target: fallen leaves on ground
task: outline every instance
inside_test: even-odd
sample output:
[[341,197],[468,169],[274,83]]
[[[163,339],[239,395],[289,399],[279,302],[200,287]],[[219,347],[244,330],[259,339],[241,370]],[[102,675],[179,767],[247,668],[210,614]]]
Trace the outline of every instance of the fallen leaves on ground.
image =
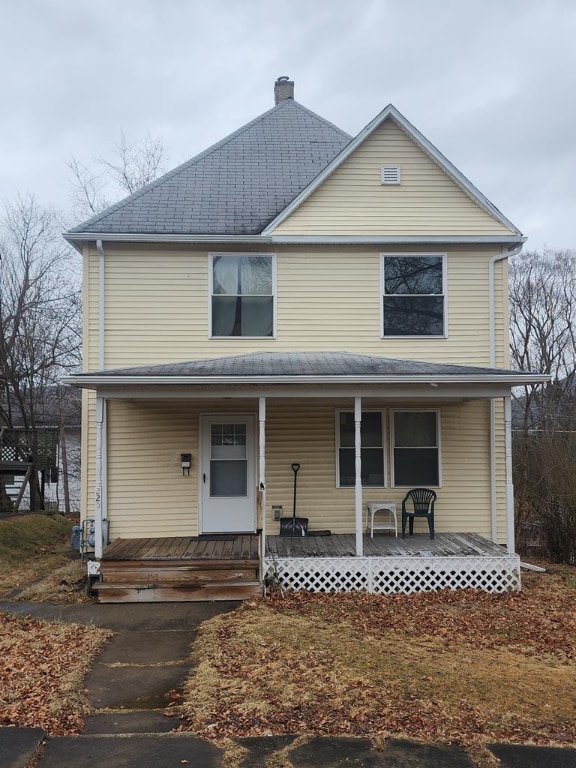
[[576,707],[572,691],[576,690],[576,570],[554,566],[548,574],[528,574],[522,592],[493,595],[469,590],[381,596],[354,593],[337,595],[298,592],[245,602],[238,611],[215,618],[203,625],[192,652],[196,666],[187,684],[183,706],[175,705],[182,718],[182,728],[212,738],[289,734],[393,735],[438,742],[471,744],[493,740],[567,744],[576,742]]
[[83,718],[89,708],[83,689],[83,680],[90,668],[92,660],[111,634],[108,630],[71,624],[44,621],[0,613],[0,725],[11,725],[43,728],[49,735],[59,735],[79,733],[83,725]]

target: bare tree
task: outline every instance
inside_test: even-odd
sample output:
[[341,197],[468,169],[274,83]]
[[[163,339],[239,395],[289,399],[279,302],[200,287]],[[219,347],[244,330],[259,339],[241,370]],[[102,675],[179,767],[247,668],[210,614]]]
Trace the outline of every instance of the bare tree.
[[529,252],[512,260],[510,267],[510,301],[511,353],[513,362],[518,368],[550,374],[552,378],[552,385],[544,388],[526,388],[518,399],[523,411],[523,428],[543,428],[566,414],[561,406],[565,400],[572,401],[576,360],[576,252],[567,250],[555,251],[546,249],[542,252]]
[[153,181],[163,172],[165,161],[164,145],[162,139],[153,137],[148,133],[142,141],[131,142],[127,139],[125,133],[121,131],[119,140],[113,143],[109,158],[101,156],[94,162],[98,169],[86,166],[73,156],[68,165],[71,172],[71,190],[70,195],[75,215],[79,217],[93,216],[110,205],[112,201],[126,195],[132,194]]
[[544,387],[527,387],[519,391],[515,399],[514,466],[514,479],[516,490],[516,509],[520,548],[527,543],[523,531],[540,531],[550,557],[572,563],[576,560],[576,474],[573,467],[576,454],[576,400],[575,393],[576,339],[575,334],[576,312],[576,252],[545,250],[541,252],[529,252],[511,261],[510,272],[511,356],[516,367],[550,374],[552,382]]
[[59,221],[55,213],[40,206],[32,195],[5,206],[0,220],[0,422],[6,427],[18,426],[33,431],[42,423],[49,395],[53,400],[60,375],[78,366],[80,359],[80,332],[81,304],[78,271],[72,251],[61,238]]

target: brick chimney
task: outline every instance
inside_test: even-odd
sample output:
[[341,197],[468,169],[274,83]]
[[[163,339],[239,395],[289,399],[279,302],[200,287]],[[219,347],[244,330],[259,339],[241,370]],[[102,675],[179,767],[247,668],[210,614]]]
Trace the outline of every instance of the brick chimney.
[[274,91],[275,105],[288,98],[294,99],[294,82],[289,80],[289,76],[280,76],[276,81],[274,87]]

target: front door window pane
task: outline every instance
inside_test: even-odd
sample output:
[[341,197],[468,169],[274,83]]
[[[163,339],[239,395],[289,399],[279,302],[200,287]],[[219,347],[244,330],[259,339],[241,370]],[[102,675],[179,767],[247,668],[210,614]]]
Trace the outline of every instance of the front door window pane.
[[223,460],[211,461],[210,486],[210,495],[213,497],[222,497],[247,496],[247,466],[246,461],[231,460],[231,461]]
[[247,496],[247,464],[246,423],[212,423],[211,429],[210,496]]

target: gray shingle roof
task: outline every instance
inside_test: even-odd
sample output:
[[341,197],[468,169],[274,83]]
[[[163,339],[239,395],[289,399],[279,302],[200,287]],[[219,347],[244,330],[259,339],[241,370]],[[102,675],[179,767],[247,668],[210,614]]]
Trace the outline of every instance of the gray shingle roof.
[[285,99],[273,108],[224,139],[141,190],[73,229],[69,233],[120,234],[167,234],[247,235],[257,234],[297,196],[352,139],[348,134],[291,99]]
[[498,376],[518,375],[518,371],[387,358],[346,352],[256,352],[247,354],[156,365],[150,365],[100,371],[74,377],[81,381],[82,376],[115,377],[192,377],[301,376],[420,376],[424,379],[436,376]]

